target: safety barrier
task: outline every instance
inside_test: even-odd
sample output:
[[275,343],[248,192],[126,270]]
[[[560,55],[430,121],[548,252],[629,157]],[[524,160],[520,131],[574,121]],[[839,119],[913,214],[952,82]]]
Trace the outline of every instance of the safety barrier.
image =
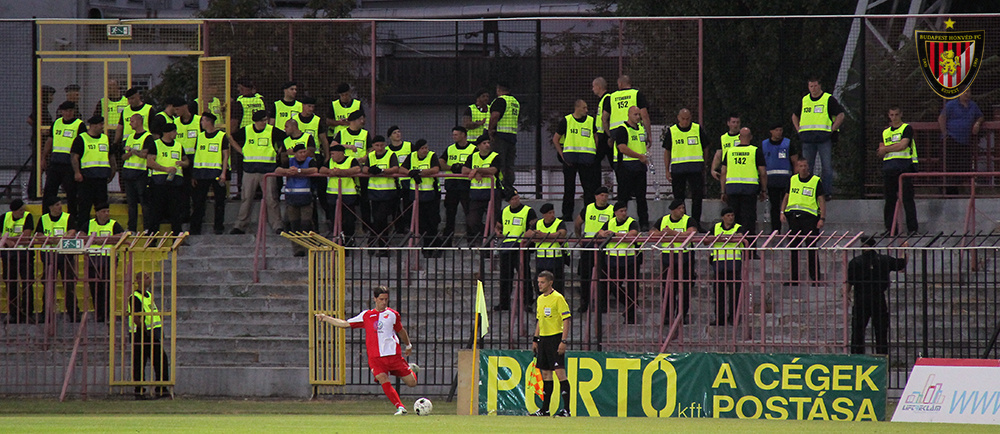
[[[899,174],[897,200],[894,206],[890,235],[895,235],[902,232],[906,229],[904,225],[905,206],[904,201],[904,189],[915,189],[914,179],[942,180],[946,177],[958,180],[967,178],[969,191],[967,204],[963,221],[964,233],[969,234],[976,232],[976,216],[977,212],[976,201],[979,195],[977,188],[982,188],[979,184],[978,178],[988,178],[987,186],[993,186],[993,178],[1000,176],[1000,172],[915,172]],[[966,187],[962,184],[947,184],[953,187]]]

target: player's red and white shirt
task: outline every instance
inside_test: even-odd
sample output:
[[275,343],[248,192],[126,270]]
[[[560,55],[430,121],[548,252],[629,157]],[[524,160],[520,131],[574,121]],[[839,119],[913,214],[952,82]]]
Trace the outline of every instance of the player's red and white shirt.
[[352,328],[364,328],[366,333],[366,343],[367,353],[369,358],[390,356],[402,353],[396,332],[402,329],[399,312],[387,307],[384,311],[380,312],[374,309],[361,312],[356,316],[347,320]]

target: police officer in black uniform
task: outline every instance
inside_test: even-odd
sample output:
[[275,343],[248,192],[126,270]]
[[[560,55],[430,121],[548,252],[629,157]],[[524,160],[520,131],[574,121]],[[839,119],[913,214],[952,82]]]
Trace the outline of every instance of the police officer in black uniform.
[[[904,270],[907,264],[908,257],[905,249],[901,259],[878,253],[874,250],[876,239],[869,237],[862,242],[866,248],[861,255],[854,258],[848,263],[847,283],[854,289],[854,303],[852,309],[852,327],[851,354],[864,354],[865,338],[865,330],[870,319],[872,323],[876,343],[875,354],[888,354],[889,322],[889,312],[885,294],[891,282],[890,272]],[[902,247],[908,247],[909,243],[903,242]]]

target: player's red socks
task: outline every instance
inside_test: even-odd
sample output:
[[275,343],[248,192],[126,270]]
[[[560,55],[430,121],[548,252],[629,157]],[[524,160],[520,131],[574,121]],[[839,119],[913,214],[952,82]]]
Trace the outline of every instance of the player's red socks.
[[382,387],[387,398],[397,407],[404,407],[397,392],[389,381],[382,383]]

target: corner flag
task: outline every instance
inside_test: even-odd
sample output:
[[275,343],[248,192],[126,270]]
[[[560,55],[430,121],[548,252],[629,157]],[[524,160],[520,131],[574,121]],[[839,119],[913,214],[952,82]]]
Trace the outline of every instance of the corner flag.
[[479,337],[483,337],[488,332],[489,326],[488,311],[482,282],[477,280],[476,314],[479,314],[480,320],[480,333]]

